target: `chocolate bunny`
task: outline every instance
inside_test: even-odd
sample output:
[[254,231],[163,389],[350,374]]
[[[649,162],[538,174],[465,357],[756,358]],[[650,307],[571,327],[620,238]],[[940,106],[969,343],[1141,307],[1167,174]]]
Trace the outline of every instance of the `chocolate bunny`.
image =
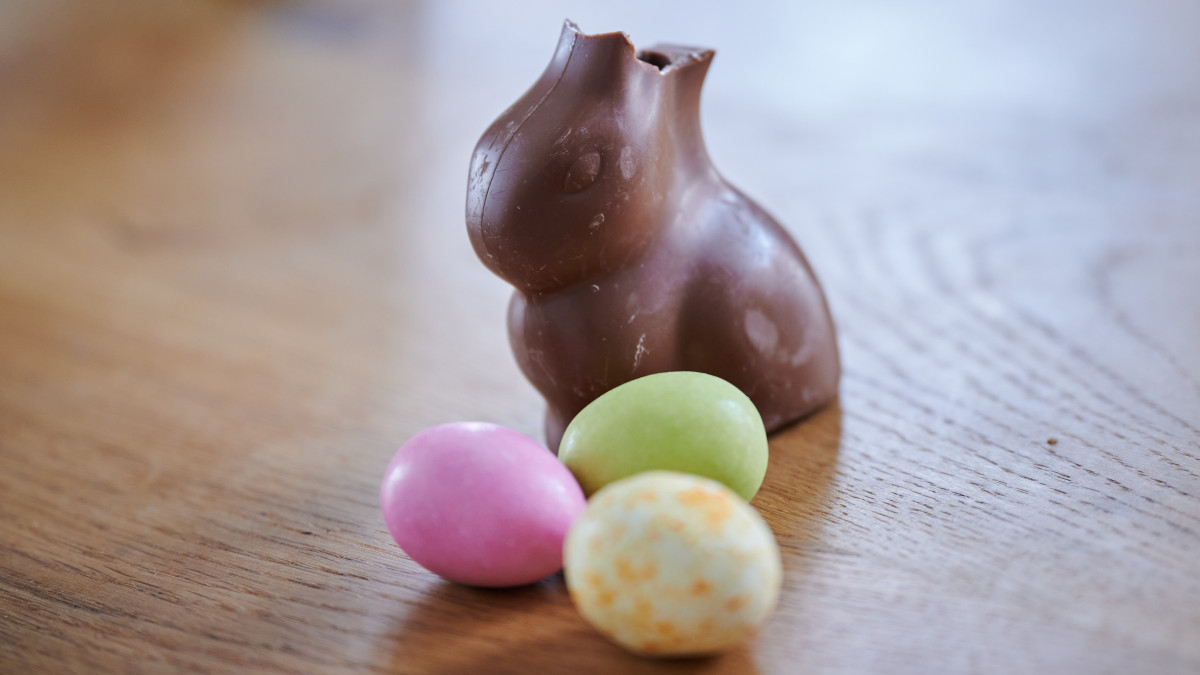
[[485,266],[515,287],[508,313],[509,338],[520,368],[548,402],[545,428],[548,445],[556,449],[566,425],[587,403],[624,382],[656,372],[688,370],[710,373],[731,382],[752,398],[770,432],[810,413],[836,396],[840,368],[833,324],[821,289],[798,246],[775,220],[718,174],[705,149],[699,122],[699,97],[714,51],[661,44],[637,54],[624,33],[585,35],[567,20],[553,59],[539,80],[483,134],[474,151],[469,178],[466,217],[471,244]]

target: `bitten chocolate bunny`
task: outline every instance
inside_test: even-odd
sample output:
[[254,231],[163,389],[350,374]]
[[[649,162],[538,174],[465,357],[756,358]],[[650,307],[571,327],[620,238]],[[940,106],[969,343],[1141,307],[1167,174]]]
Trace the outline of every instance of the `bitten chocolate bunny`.
[[548,445],[556,449],[566,425],[587,404],[610,389],[637,377],[665,371],[688,370],[717,375],[741,389],[755,404],[771,432],[812,412],[836,396],[840,368],[833,324],[822,290],[796,243],[774,219],[720,176],[706,152],[699,121],[700,94],[714,51],[662,44],[637,53],[624,33],[585,35],[567,20],[553,58],[540,79],[484,133],[473,152],[465,215],[471,243],[484,265],[516,288],[508,312],[509,339],[521,370],[549,402],[545,426]]

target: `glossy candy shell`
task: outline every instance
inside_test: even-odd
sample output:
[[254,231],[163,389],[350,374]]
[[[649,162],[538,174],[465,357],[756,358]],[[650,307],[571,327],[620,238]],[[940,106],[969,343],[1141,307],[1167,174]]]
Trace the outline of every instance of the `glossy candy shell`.
[[493,424],[468,422],[435,426],[414,436],[397,451],[386,471],[381,490],[381,504],[386,525],[399,546],[420,565],[444,578],[470,585],[496,587],[524,585],[546,577],[561,569],[564,536],[585,505],[584,494],[573,477],[549,450],[524,435]]

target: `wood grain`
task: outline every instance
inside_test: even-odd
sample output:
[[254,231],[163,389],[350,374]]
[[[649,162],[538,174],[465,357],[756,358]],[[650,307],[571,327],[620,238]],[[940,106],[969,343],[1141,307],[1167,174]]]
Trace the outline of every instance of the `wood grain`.
[[542,71],[565,10],[545,2],[512,17],[510,4],[57,2],[0,6],[0,672],[983,672],[1180,673],[1200,671],[1200,68],[1200,7],[1185,0],[1130,3],[976,3],[958,9],[922,2],[777,5],[770,21],[730,9],[618,3],[565,9],[586,31],[628,30],[636,42],[675,41],[719,48],[704,99],[705,132],[717,166],[792,229],[828,289],[846,368],[838,403],[772,438],[768,481],[755,501],[783,547],[786,579],[780,608],[754,642],[719,658],[661,663],[633,658],[608,643],[575,614],[559,576],[517,591],[483,591],[445,583],[416,566],[391,543],[377,508],[377,484],[394,447],[426,425],[479,418],[540,435],[541,402],[513,365],[503,330],[508,289],[473,258],[461,219],[468,157],[479,132]]

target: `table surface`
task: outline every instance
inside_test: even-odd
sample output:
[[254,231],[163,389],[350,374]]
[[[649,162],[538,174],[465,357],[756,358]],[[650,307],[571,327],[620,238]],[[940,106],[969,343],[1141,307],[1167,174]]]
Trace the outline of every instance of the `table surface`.
[[[54,1],[0,7],[0,672],[108,672],[194,670],[257,672],[1196,672],[1200,667],[1200,40],[1200,4],[1189,2],[795,3],[765,17],[719,5],[534,3],[519,17],[506,4],[350,2],[94,3]],[[420,569],[391,542],[378,509],[377,484],[394,449],[422,427],[460,419],[489,420],[540,437],[542,402],[514,365],[503,326],[509,288],[475,259],[462,222],[468,158],[479,133],[535,79],[549,59],[564,13],[590,32],[626,30],[638,45],[669,41],[717,47],[702,109],[710,151],[723,173],[787,224],[827,288],[845,364],[839,401],[771,438],[768,479],[754,502],[779,538],[786,570],[780,607],[754,641],[718,658],[660,662],[628,656],[592,630],[573,609],[559,575],[524,589],[488,592],[447,583]]]

